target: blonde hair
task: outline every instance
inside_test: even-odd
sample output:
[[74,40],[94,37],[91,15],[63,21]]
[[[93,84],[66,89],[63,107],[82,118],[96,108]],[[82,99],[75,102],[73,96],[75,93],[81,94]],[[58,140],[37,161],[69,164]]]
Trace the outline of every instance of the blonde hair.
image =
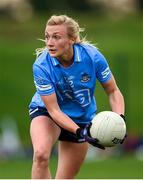
[[84,32],[84,28],[80,28],[78,23],[73,19],[72,18],[67,16],[68,15],[62,15],[56,16],[58,15],[53,15],[47,22],[46,26],[59,25],[66,25],[68,34],[68,36],[73,38],[75,39],[75,43],[80,43],[86,40],[83,38],[81,38],[81,32]]
[[[54,15],[50,17],[46,24],[46,26],[61,25],[66,25],[67,29],[68,36],[71,38],[75,39],[75,43],[88,43],[90,42],[86,41],[86,38],[81,36],[81,33],[84,32],[85,29],[84,28],[80,28],[78,22],[77,22],[73,19],[72,18],[67,16],[68,15]],[[40,54],[47,48],[45,47],[41,48],[36,49],[36,55],[39,56],[39,54]],[[45,42],[44,40],[40,39],[41,40]]]

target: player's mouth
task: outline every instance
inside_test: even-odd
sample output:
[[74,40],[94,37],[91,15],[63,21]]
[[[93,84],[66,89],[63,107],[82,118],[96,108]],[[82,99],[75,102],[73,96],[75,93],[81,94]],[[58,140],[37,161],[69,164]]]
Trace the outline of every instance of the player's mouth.
[[55,49],[49,49],[49,53],[54,54],[52,53],[56,53],[57,50]]

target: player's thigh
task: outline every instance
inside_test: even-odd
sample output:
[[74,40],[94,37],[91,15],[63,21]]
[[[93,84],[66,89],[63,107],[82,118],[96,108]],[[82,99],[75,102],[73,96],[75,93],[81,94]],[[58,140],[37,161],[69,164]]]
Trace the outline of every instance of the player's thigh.
[[58,138],[61,131],[60,129],[49,117],[45,116],[37,116],[31,121],[30,132],[32,142],[34,150],[34,152],[39,151],[45,151],[46,149],[50,151],[52,147]]
[[85,143],[76,143],[64,141],[61,141],[59,145],[59,158],[58,165],[57,178],[67,178],[65,177],[73,178],[78,172],[85,158],[88,148],[88,143],[84,142]]

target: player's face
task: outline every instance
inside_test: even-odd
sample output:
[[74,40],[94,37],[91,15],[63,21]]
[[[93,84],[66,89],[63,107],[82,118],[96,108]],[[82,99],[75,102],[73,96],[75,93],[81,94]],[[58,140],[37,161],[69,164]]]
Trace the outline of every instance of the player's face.
[[45,35],[46,45],[49,51],[50,56],[55,57],[61,61],[63,60],[66,61],[70,61],[73,56],[73,48],[72,46],[74,42],[71,38],[69,38],[67,31],[67,27],[64,25],[53,25],[51,26],[47,26],[45,30]]

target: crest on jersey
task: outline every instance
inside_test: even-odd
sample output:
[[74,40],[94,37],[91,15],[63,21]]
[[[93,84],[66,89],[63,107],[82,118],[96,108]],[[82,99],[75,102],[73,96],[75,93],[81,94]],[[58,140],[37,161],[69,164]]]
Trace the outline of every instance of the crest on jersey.
[[81,82],[88,82],[90,80],[90,76],[86,73],[82,73],[81,76]]

